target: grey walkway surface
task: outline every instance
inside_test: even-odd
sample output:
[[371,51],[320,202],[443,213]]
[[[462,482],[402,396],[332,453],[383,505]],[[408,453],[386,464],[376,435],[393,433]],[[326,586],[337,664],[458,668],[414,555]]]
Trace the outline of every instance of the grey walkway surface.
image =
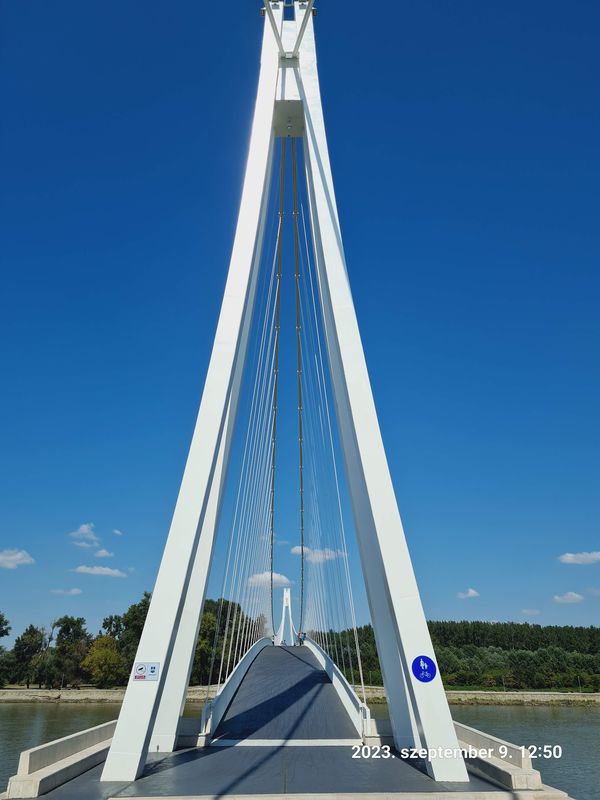
[[320,666],[312,652],[306,647],[267,647],[260,652],[245,676],[215,734],[215,738],[234,739],[358,739],[358,734],[328,676]]
[[[245,746],[196,748],[171,754],[150,754],[144,775],[133,783],[100,783],[101,765],[45,795],[50,800],[106,800],[111,797],[177,797],[269,794],[386,793],[405,792],[411,797],[433,793],[500,791],[483,780],[474,777],[466,784],[445,784],[436,782],[410,764],[396,757],[387,759],[353,758],[352,746],[331,744],[327,746],[264,744]],[[269,648],[258,655],[238,689],[217,731],[220,738],[240,740],[356,739],[356,732],[332,684],[308,648]]]
[[144,776],[131,784],[100,784],[100,766],[44,796],[51,800],[105,800],[110,797],[225,796],[231,794],[293,794],[399,792],[414,794],[489,791],[499,791],[483,780],[472,777],[468,784],[439,784],[399,758],[386,760],[352,759],[351,747],[256,747],[208,748],[182,752],[150,760]]

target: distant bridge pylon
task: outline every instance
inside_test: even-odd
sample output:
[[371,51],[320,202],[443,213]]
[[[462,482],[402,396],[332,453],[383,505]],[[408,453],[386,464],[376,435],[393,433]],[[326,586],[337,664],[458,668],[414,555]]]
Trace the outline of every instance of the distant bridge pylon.
[[[277,632],[274,636],[274,644],[279,645],[283,644],[294,645],[298,640],[298,632],[295,627],[293,622],[291,610],[291,590],[287,587],[283,589],[283,597],[281,621]],[[287,624],[287,635],[286,632],[286,622]]]

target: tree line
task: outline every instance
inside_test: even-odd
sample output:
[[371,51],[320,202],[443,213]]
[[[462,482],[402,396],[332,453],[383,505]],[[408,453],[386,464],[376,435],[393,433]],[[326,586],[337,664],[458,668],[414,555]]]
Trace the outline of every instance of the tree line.
[[[441,675],[446,688],[519,689],[600,691],[600,627],[547,626],[525,623],[495,623],[479,621],[429,621],[428,625]],[[383,685],[372,625],[358,628],[357,635],[365,683],[373,685]],[[326,637],[330,654],[344,650],[345,674],[350,679],[350,663],[354,676],[358,671],[358,661],[353,639],[353,631],[329,632]]]
[[[574,689],[600,692],[600,627],[546,626],[524,623],[509,623],[433,621],[428,623],[441,675],[446,688],[528,689]],[[106,616],[96,637],[88,631],[85,618],[65,615],[56,620],[46,629],[30,625],[19,635],[10,651],[0,647],[0,687],[9,684],[60,689],[90,683],[100,688],[124,685],[130,673],[150,602],[150,594],[145,592],[140,601],[130,606],[123,614]],[[236,632],[251,627],[263,635],[266,627],[264,618],[249,619],[238,604],[223,600],[206,600],[194,657],[190,683],[199,686],[225,679],[242,652],[236,648]],[[358,682],[359,669],[353,631],[327,631],[314,633],[351,680]],[[365,683],[383,685],[372,625],[358,627],[357,634]],[[0,638],[10,634],[10,622],[0,611]]]
[[[140,601],[130,606],[124,614],[105,617],[101,629],[95,637],[89,632],[84,618],[65,615],[57,619],[46,629],[30,624],[16,640],[10,651],[0,647],[0,688],[10,684],[52,689],[75,688],[90,683],[101,689],[125,685],[131,670],[150,603],[150,594],[146,591]],[[205,602],[193,664],[190,682],[194,685],[206,685],[209,680],[225,679],[236,663],[238,631],[247,631],[251,624],[262,636],[264,632],[264,618],[249,619],[238,604],[225,600],[207,600]],[[11,630],[9,619],[0,611],[0,638],[9,634]]]

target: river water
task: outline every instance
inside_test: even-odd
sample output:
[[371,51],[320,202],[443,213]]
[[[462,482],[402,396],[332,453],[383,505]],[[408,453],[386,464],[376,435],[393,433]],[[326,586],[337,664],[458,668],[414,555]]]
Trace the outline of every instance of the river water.
[[541,772],[543,783],[563,790],[576,800],[600,800],[600,706],[545,706],[451,706],[453,718],[457,721],[520,745],[562,745],[562,755],[560,759],[535,759],[534,767]]
[[[456,720],[514,743],[526,745],[562,745],[563,758],[555,760],[539,760],[536,766],[540,769],[544,782],[568,792],[574,800],[600,800],[600,707],[572,706],[452,706],[452,713]],[[55,703],[0,703],[0,794],[5,787],[9,776],[15,773],[20,751],[37,745],[116,718],[120,706],[106,703],[65,704]],[[374,706],[373,715],[378,717],[387,716],[386,706]],[[186,714],[199,712],[199,708],[188,708]]]

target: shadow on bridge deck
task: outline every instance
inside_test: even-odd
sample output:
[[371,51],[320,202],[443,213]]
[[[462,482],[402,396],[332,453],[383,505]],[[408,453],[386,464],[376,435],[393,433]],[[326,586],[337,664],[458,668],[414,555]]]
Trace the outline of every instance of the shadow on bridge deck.
[[240,685],[215,734],[215,739],[237,740],[248,739],[275,740],[307,739],[358,740],[358,734],[328,676],[318,663],[313,653],[307,647],[267,647],[259,653]]
[[[420,797],[424,800],[439,800],[440,795],[457,793],[458,797],[479,800],[492,796],[507,797],[506,793],[473,775],[467,784],[441,784],[398,757],[386,759],[354,758],[349,739],[357,740],[357,733],[328,677],[308,648],[267,647],[257,656],[237,690],[216,733],[220,744],[168,754],[150,754],[143,777],[130,784],[100,783],[101,765],[46,794],[48,800],[106,800],[110,798],[219,798],[244,795],[344,795],[345,799],[383,793],[407,800]],[[235,746],[224,746],[225,740],[237,742]]]
[[462,800],[490,800],[491,795],[498,793],[499,798],[516,797],[472,775],[468,784],[440,784],[398,758],[381,761],[369,759],[352,759],[351,748],[347,746],[309,747],[261,746],[257,747],[212,747],[160,756],[151,756],[144,775],[129,785],[113,783],[103,784],[99,782],[102,767],[97,767],[44,796],[50,800],[105,800],[111,798],[221,798],[244,795],[257,796],[273,795],[279,797],[283,795],[322,796],[328,794],[355,798],[364,795],[378,795],[377,800],[396,797],[408,800],[421,797],[425,800],[440,800],[441,795],[447,795],[450,800],[455,791]]

